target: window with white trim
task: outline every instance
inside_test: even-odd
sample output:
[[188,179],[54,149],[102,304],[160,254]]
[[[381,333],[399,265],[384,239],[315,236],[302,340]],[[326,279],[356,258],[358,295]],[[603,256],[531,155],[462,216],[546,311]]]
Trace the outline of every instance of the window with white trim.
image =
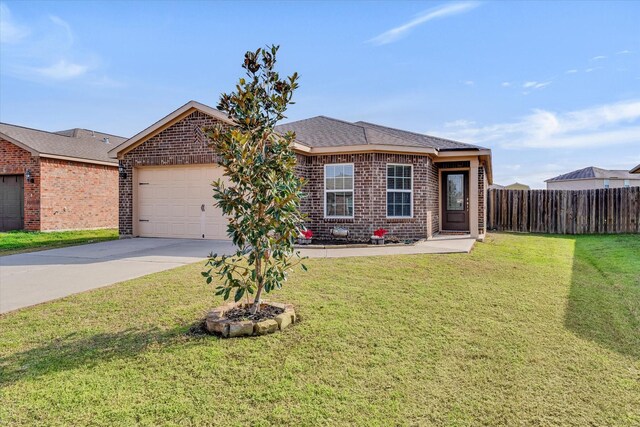
[[625,179],[624,182],[624,187],[626,188],[630,187],[630,181],[627,179]]
[[604,188],[607,189],[610,187],[610,180],[608,179],[604,179]]
[[387,217],[392,218],[407,218],[412,217],[413,213],[412,206],[413,202],[412,169],[412,165],[396,164],[387,164]]
[[325,218],[354,218],[354,164],[326,164],[325,169],[324,181],[325,187]]

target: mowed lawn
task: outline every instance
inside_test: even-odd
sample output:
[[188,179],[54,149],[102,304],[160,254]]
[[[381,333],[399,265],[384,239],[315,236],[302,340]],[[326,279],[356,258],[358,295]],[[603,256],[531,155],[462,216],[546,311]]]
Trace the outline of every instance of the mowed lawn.
[[295,303],[303,321],[279,334],[257,338],[227,340],[186,334],[190,326],[221,300],[213,298],[213,288],[204,284],[199,263],[0,316],[0,425],[227,425],[329,425],[389,426],[398,425],[640,425],[640,236],[565,237],[494,234],[468,254],[308,260],[309,273],[297,272],[274,299]]
[[22,231],[0,232],[0,256],[18,253],[28,252],[82,244],[118,239],[118,231],[115,229],[98,229],[96,230],[85,230],[53,232],[36,232]]

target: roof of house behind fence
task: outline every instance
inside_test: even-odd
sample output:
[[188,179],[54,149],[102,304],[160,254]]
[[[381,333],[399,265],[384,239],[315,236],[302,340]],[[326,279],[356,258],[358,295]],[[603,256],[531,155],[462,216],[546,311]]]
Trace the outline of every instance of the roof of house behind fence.
[[551,178],[545,181],[546,182],[587,179],[638,179],[627,170],[608,170],[592,166],[577,170]]

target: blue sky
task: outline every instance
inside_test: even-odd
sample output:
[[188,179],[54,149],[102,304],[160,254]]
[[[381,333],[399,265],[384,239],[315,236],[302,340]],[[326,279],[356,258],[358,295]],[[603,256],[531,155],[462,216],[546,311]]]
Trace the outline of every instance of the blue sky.
[[301,73],[300,88],[288,118],[295,120],[320,114],[352,121],[361,120],[476,143],[493,149],[494,182],[505,184],[517,181],[543,188],[543,179],[590,165],[624,170],[640,162],[640,2],[300,2],[257,3],[185,2],[1,2],[0,95],[0,121],[48,130],[83,127],[130,137],[191,99],[215,106],[220,92],[231,90],[242,71],[240,67],[244,51],[273,43],[280,44],[281,71]]

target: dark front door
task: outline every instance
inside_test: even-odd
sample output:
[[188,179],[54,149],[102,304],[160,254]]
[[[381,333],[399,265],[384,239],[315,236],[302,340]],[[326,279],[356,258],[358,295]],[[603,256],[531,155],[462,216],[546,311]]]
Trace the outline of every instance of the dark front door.
[[0,177],[0,231],[18,230],[23,228],[23,215],[24,209],[23,205],[24,201],[23,192],[23,175],[4,175]]
[[469,231],[469,202],[468,171],[442,172],[442,229],[445,231],[449,230],[454,231]]

